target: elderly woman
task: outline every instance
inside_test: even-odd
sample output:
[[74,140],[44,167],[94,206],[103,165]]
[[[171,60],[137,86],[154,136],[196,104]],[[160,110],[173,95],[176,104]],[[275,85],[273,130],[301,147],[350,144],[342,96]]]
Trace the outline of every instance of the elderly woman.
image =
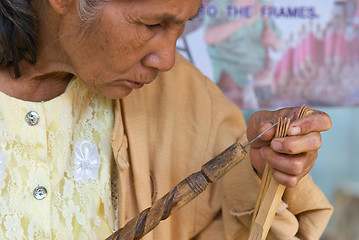
[[[0,239],[104,239],[157,199],[190,173],[198,170],[202,164],[237,140],[246,143],[276,121],[278,116],[292,116],[299,110],[295,108],[260,112],[253,115],[247,129],[241,112],[223,96],[216,86],[175,51],[176,41],[183,31],[186,21],[196,16],[201,4],[201,0],[108,0],[1,0],[0,6]],[[321,141],[320,132],[331,128],[330,118],[324,113],[317,111],[312,116],[292,123],[288,137],[273,140],[274,128],[251,146],[250,155],[218,183],[212,185],[198,198],[147,235],[144,239],[246,239],[251,218],[250,211],[254,206],[260,186],[260,178],[266,161],[270,164],[274,177],[278,182],[290,187],[282,199],[289,205],[277,214],[270,233],[270,239],[318,239],[326,225],[332,210],[327,200],[311,181],[307,174],[314,164]]]

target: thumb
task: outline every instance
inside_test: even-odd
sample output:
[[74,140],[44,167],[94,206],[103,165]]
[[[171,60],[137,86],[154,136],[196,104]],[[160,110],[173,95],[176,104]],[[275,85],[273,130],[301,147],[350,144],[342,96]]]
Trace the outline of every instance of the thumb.
[[[248,123],[247,132],[247,137],[248,141],[252,141],[253,139],[273,125],[273,124],[277,122],[277,114],[276,112],[263,110],[264,111],[259,111],[253,114],[250,119]],[[275,133],[275,128],[272,128],[267,132],[259,139],[252,143],[251,146],[257,148],[263,146],[268,146],[270,141],[273,137]]]

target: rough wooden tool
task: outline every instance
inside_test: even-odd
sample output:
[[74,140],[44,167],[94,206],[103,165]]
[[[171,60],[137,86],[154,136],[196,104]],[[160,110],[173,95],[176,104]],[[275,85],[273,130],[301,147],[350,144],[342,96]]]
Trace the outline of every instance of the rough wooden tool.
[[[256,203],[252,219],[250,231],[249,240],[265,240],[269,230],[274,218],[275,214],[278,209],[282,197],[286,187],[276,182],[273,177],[268,164],[266,164],[262,179],[261,189]],[[284,118],[285,119],[279,118],[275,136],[275,138],[280,137],[285,137],[290,124],[290,119]],[[300,110],[298,114],[297,119],[303,118],[303,117],[311,115],[313,111],[307,106],[303,105]]]
[[196,197],[202,192],[204,191],[209,184],[216,181],[226,174],[231,169],[242,160],[244,159],[247,154],[245,148],[238,142],[236,142],[220,154],[202,166],[201,171],[192,174],[173,188],[173,189],[160,199],[154,203],[153,207],[147,208],[129,222],[122,228],[106,239],[107,240],[136,240],[141,238],[157,226],[161,220],[168,218],[170,214],[178,210]]

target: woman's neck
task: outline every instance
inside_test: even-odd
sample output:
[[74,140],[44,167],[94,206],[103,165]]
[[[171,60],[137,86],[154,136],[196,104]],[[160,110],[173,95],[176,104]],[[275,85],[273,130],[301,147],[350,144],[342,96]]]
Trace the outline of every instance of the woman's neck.
[[20,69],[21,77],[16,79],[11,77],[11,68],[0,69],[0,91],[4,93],[9,96],[26,101],[31,101],[36,102],[47,101],[52,99],[60,95],[65,92],[67,86],[73,76],[72,74],[67,71],[61,71],[48,69],[47,71],[37,71],[35,66],[33,66],[27,63],[20,63]]
[[75,73],[68,58],[64,53],[59,42],[58,27],[61,21],[59,16],[50,8],[41,8],[35,4],[35,8],[39,10],[38,14],[43,24],[39,25],[38,34],[38,53],[36,65],[33,65],[23,60],[19,63],[20,77],[18,78],[13,78],[13,72],[12,67],[0,69],[0,91],[12,97],[23,100],[36,102],[47,101],[52,99],[64,93],[68,84]]

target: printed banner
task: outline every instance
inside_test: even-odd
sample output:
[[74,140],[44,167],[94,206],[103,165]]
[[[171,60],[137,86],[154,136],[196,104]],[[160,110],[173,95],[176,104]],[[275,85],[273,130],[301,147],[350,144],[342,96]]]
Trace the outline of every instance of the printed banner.
[[205,3],[197,18],[187,23],[185,32],[178,42],[177,46],[179,51],[196,65],[202,72],[208,76],[220,87],[224,94],[239,106],[245,109],[272,108],[295,105],[307,104],[311,106],[359,106],[359,0],[275,0],[270,2],[262,0],[210,0]]

